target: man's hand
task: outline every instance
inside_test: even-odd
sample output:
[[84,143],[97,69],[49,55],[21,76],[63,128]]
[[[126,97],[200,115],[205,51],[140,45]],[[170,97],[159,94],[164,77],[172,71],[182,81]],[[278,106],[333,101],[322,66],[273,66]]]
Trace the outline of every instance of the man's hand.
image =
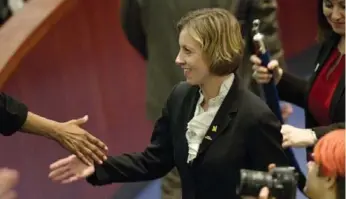
[[93,136],[81,127],[80,126],[88,121],[88,116],[84,116],[83,118],[75,119],[62,123],[57,123],[53,137],[56,141],[60,143],[63,147],[69,151],[74,154],[86,164],[88,165],[92,165],[92,160],[100,164],[107,159],[105,153],[108,149],[106,145],[101,141]]
[[19,175],[17,171],[11,169],[3,168],[4,169],[0,169],[0,199],[15,199],[16,197],[16,193],[13,189],[16,185],[17,184],[19,179]]
[[84,116],[83,118],[75,119],[68,121],[63,123],[48,119],[38,115],[28,111],[28,113],[26,120],[21,129],[24,132],[29,133],[34,135],[43,136],[56,141],[61,144],[64,148],[68,150],[82,160],[85,164],[90,165],[94,163],[91,161],[94,161],[101,164],[103,160],[106,160],[107,158],[105,154],[108,149],[106,145],[101,141],[93,136],[85,130],[80,127],[80,126],[88,121],[88,116]]

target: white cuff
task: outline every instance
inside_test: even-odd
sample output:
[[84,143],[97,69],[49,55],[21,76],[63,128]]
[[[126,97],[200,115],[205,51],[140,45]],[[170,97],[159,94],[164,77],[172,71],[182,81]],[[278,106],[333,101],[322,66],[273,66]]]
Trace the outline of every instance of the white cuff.
[[315,132],[311,129],[308,129],[310,134],[311,134],[313,140],[313,144],[315,144],[316,143],[318,139]]

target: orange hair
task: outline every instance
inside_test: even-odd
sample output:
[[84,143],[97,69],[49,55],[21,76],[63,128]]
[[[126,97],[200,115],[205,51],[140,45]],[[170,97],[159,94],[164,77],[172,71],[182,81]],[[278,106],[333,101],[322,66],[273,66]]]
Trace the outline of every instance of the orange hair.
[[334,175],[342,177],[345,177],[345,129],[338,129],[328,133],[319,140],[314,148],[314,159],[316,163],[320,165],[321,173],[326,176],[330,176]]

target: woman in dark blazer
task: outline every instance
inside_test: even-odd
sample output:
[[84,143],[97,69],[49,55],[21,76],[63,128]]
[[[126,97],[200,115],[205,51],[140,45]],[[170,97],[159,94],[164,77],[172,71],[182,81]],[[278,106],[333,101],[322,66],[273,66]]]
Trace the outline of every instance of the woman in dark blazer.
[[[250,60],[255,64],[253,76],[258,83],[267,83],[273,77],[277,84],[279,95],[281,99],[295,104],[305,109],[306,129],[301,129],[288,125],[284,125],[281,131],[284,139],[283,146],[305,147],[314,145],[318,138],[335,129],[345,128],[345,0],[319,0],[318,7],[319,40],[322,44],[315,63],[315,69],[312,75],[308,81],[296,77],[288,72],[284,72],[278,65],[278,62],[274,60],[269,63],[268,68],[261,66],[260,60],[254,54]],[[268,72],[273,69],[273,74]]]
[[84,164],[73,155],[57,161],[50,166],[51,171],[49,175],[53,180],[68,183],[85,178],[93,185],[103,185],[118,182],[132,182],[152,180],[165,176],[173,167],[177,167],[181,178],[183,199],[235,199],[240,198],[236,193],[236,187],[240,180],[240,169],[245,168],[266,171],[268,164],[273,163],[283,166],[288,166],[289,162],[281,145],[282,137],[280,133],[281,125],[274,115],[262,100],[243,87],[241,79],[234,73],[242,58],[244,46],[239,25],[235,17],[229,12],[223,9],[214,8],[194,11],[190,13],[179,22],[178,27],[180,32],[179,39],[180,50],[175,62],[183,69],[186,81],[175,86],[168,99],[160,117],[155,124],[150,145],[142,152],[109,157],[102,165],[89,166]]

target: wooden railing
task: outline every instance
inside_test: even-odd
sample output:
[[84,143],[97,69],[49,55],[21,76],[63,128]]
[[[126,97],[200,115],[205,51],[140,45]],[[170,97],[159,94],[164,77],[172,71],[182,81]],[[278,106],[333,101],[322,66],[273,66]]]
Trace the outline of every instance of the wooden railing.
[[[88,114],[90,119],[83,127],[109,145],[110,155],[133,151],[142,151],[150,140],[151,124],[145,117],[145,63],[128,43],[124,36],[120,25],[119,0],[30,0],[22,9],[14,14],[0,29],[0,90],[26,104],[31,112],[59,121],[65,121]],[[116,184],[95,189],[85,183],[76,183],[64,186],[53,183],[47,178],[49,165],[57,159],[69,155],[59,145],[46,139],[21,133],[17,133],[10,137],[0,138],[0,167],[8,167],[16,169],[20,172],[20,184],[17,188],[19,198],[32,199],[80,199],[110,198],[120,185]]]
[[59,21],[72,7],[76,5],[78,0],[32,0],[27,2],[23,8],[12,16],[0,29],[0,89],[18,65],[23,57],[34,47],[53,25]]

